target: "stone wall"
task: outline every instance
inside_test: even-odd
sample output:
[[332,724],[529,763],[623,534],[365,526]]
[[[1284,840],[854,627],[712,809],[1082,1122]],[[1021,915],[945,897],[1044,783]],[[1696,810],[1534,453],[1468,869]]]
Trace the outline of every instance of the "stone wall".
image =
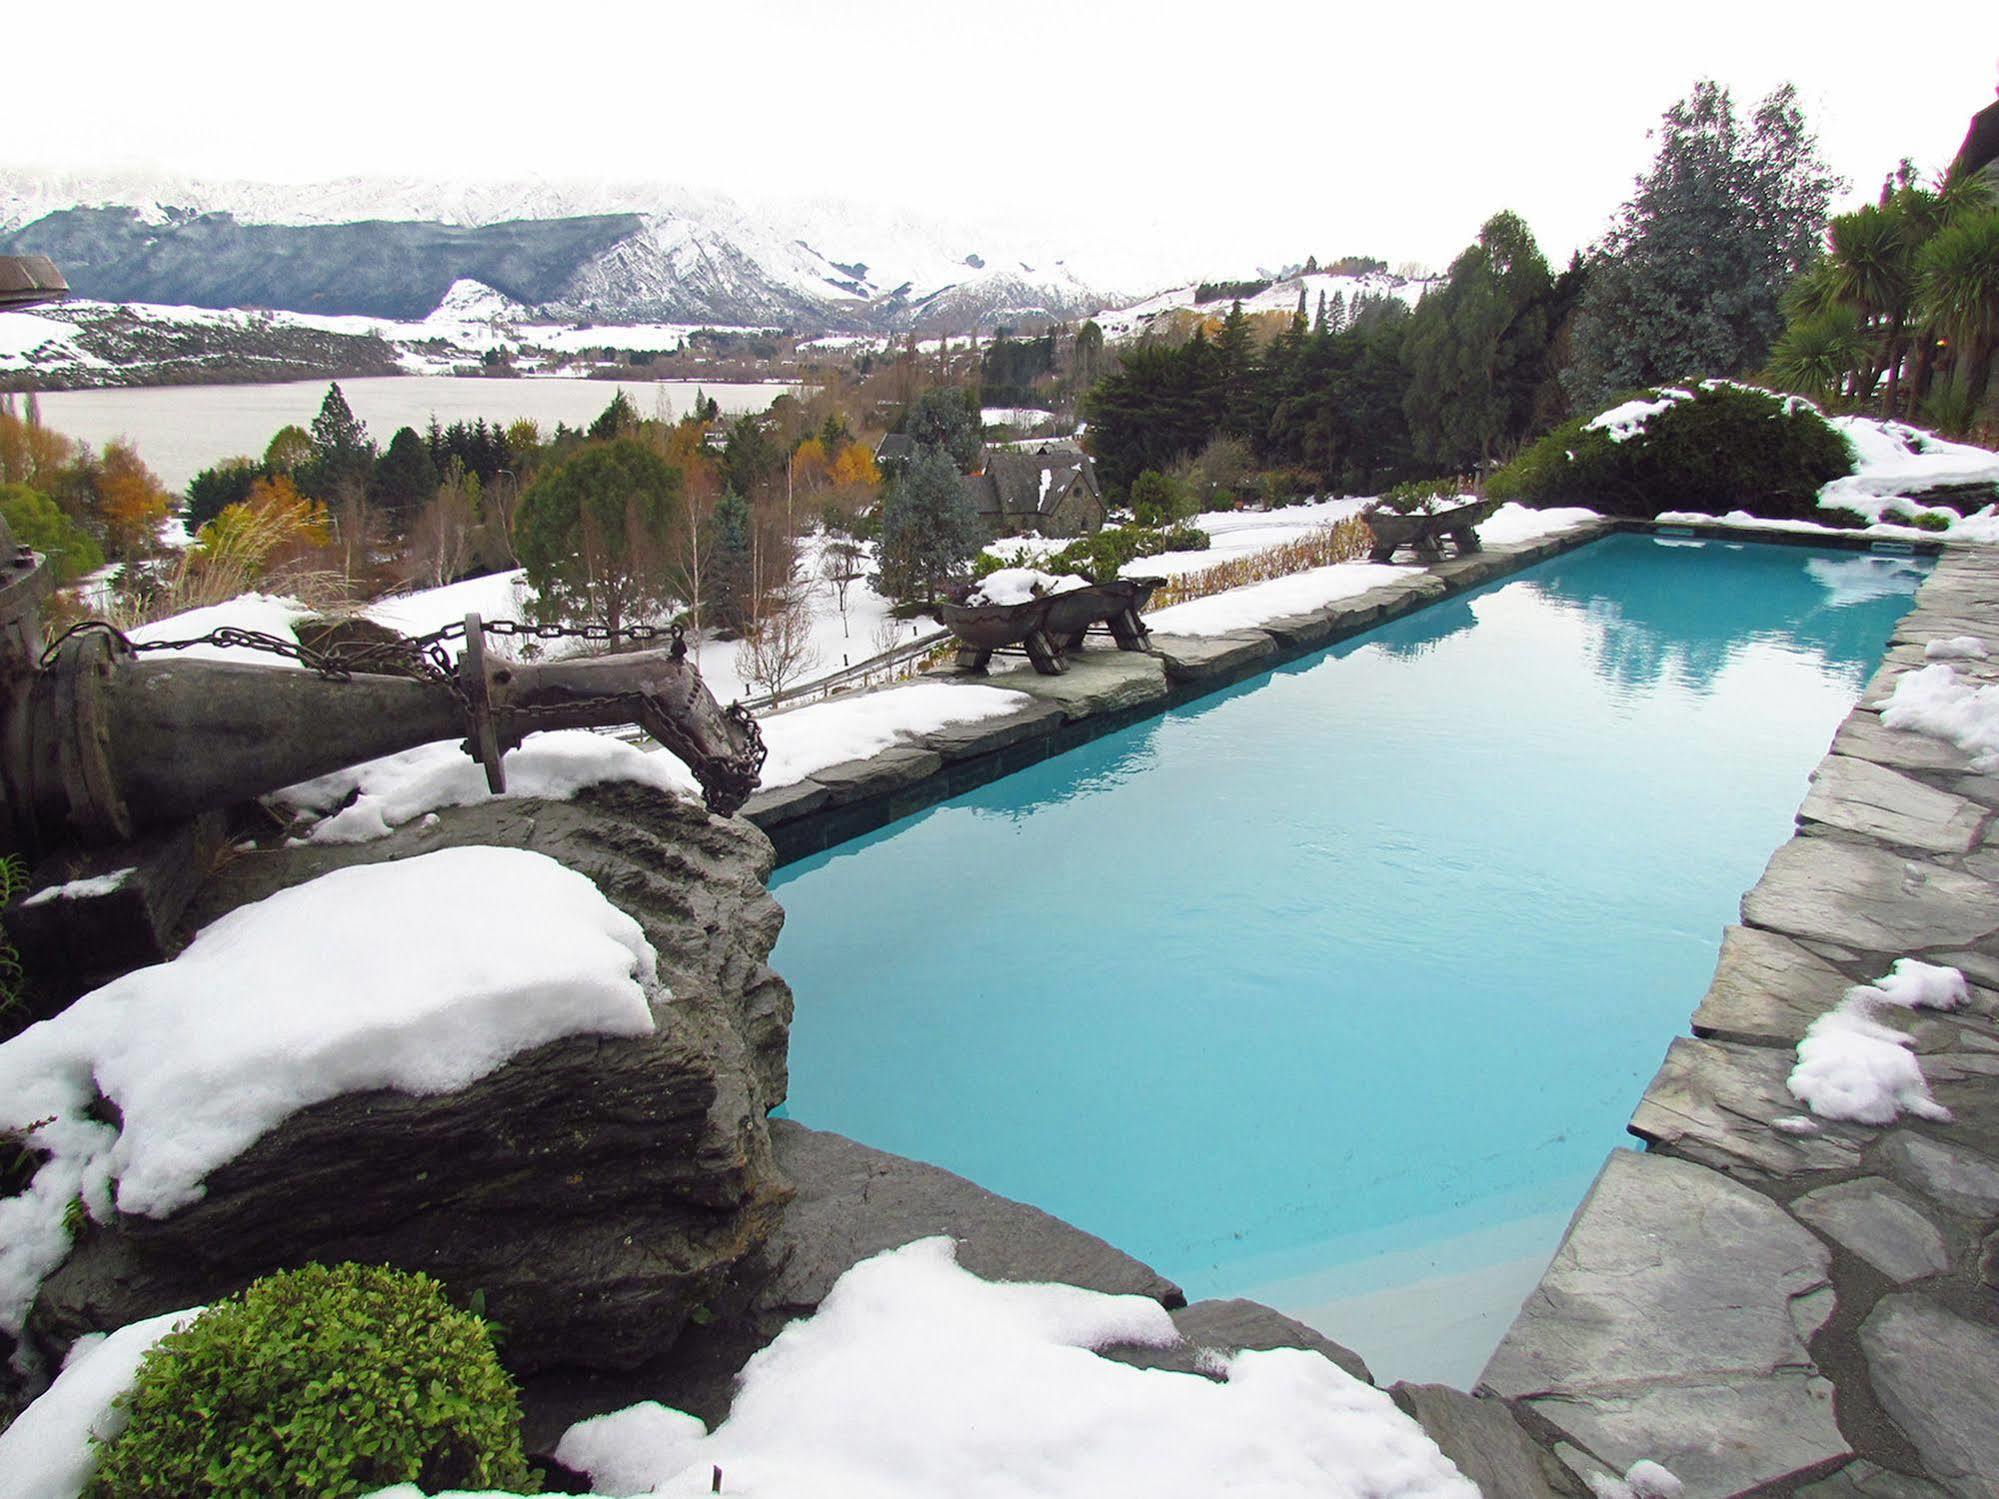
[[[1685,1036],[1674,1041],[1629,1126],[1647,1148],[1611,1156],[1546,1275],[1481,1377],[1483,1390],[1509,1399],[1579,1475],[1656,1459],[1686,1482],[1689,1499],[1749,1493],[1796,1494],[1802,1499],[1999,1495],[1999,1063],[1999,776],[1979,774],[1952,744],[1884,726],[1878,712],[1899,675],[1923,663],[1925,642],[1967,634],[1999,643],[1999,559],[1981,548],[1951,548],[1922,586],[1880,669],[1818,769],[1793,839],[1777,851],[1725,939],[1714,979]],[[1879,978],[1904,955],[1961,968],[1974,988],[1964,1011],[1899,1013],[1949,1123],[1905,1119],[1888,1128],[1810,1121],[1785,1086],[1803,1030],[1855,984]],[[1981,682],[1999,682],[1999,662],[1952,663]]]

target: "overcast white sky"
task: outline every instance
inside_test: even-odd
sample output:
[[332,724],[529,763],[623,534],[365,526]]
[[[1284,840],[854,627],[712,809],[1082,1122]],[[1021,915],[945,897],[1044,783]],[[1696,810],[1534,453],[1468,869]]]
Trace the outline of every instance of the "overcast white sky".
[[747,201],[831,194],[948,218],[1002,224],[1048,242],[1153,248],[1221,272],[1355,251],[1442,265],[1501,207],[1523,213],[1553,261],[1595,238],[1651,156],[1646,132],[1698,76],[1718,77],[1744,107],[1785,79],[1798,84],[1827,159],[1865,197],[1901,155],[1940,169],[1999,80],[1999,7],[1990,0],[1769,4],[1763,0],[1481,4],[1094,3],[748,0],[439,4],[425,0],[194,4],[70,4],[8,43],[0,65],[8,163],[74,169],[149,167],[181,175],[302,181],[352,175],[650,179],[722,191]]

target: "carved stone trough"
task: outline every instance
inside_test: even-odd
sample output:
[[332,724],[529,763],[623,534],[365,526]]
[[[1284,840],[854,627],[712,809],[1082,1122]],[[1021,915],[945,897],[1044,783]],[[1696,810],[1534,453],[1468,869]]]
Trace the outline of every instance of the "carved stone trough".
[[1010,604],[969,605],[964,601],[979,585],[962,585],[938,604],[938,618],[960,641],[957,664],[967,671],[984,672],[996,651],[1017,647],[1023,649],[1037,672],[1051,676],[1067,671],[1066,652],[1079,648],[1091,626],[1106,624],[1121,651],[1145,651],[1149,635],[1139,613],[1164,578],[1150,577],[1118,579]]
[[1409,546],[1425,561],[1440,560],[1443,540],[1453,541],[1460,555],[1481,550],[1475,527],[1491,517],[1501,505],[1499,500],[1486,500],[1436,513],[1402,514],[1377,504],[1363,511],[1363,517],[1373,534],[1374,542],[1369,561],[1388,563],[1400,547]]

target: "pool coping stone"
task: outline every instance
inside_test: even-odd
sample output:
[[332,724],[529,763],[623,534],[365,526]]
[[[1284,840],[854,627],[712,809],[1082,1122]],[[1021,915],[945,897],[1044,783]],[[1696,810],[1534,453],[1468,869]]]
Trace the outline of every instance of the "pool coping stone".
[[[1859,703],[1835,732],[1788,842],[1778,848],[1725,935],[1712,986],[1641,1099],[1629,1127],[1644,1149],[1613,1152],[1605,1172],[1621,1178],[1670,1166],[1691,1198],[1678,1214],[1651,1214],[1642,1195],[1591,1190],[1550,1267],[1481,1377],[1479,1390],[1523,1406],[1576,1471],[1621,1473],[1640,1458],[1661,1462],[1685,1482],[1687,1499],[1740,1495],[1991,1495],[1999,1454],[1999,1316],[1999,1224],[1999,880],[1999,786],[1950,744],[1883,725],[1878,707],[1929,639],[1972,633],[1999,647],[1999,553],[1951,543],[1937,557]],[[1815,1119],[1784,1086],[1810,1021],[1905,955],[1964,968],[1972,1002],[1956,1012],[1890,1011],[1876,1017],[1905,1034],[1948,1121],[1902,1117],[1885,1127]],[[1723,1380],[1685,1366],[1689,1350],[1725,1345],[1757,1296],[1787,1299],[1801,1332],[1801,1352]],[[1746,1252],[1804,1233],[1824,1252],[1825,1284],[1800,1290],[1776,1278],[1715,1298]],[[1717,1231],[1716,1203],[1756,1200],[1765,1229],[1747,1239]],[[1589,1245],[1625,1243],[1628,1258],[1590,1270]],[[1619,1368],[1595,1369],[1588,1349],[1621,1349]],[[1659,1338],[1662,1313],[1684,1318],[1678,1337]],[[1989,661],[1969,676],[1999,678]]]

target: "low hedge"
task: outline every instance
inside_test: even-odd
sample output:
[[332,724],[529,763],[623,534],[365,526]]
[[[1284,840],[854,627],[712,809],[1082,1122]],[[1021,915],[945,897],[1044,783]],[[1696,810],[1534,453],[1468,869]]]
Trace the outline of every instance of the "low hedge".
[[[1853,455],[1847,442],[1808,402],[1731,384],[1711,383],[1695,388],[1689,398],[1673,401],[1622,442],[1578,417],[1537,441],[1487,481],[1486,496],[1533,506],[1586,505],[1609,515],[1645,518],[1674,509],[1719,514],[1738,509],[1765,517],[1819,520],[1817,493],[1825,483],[1853,472]],[[1660,399],[1657,391],[1642,391],[1624,399]]]

